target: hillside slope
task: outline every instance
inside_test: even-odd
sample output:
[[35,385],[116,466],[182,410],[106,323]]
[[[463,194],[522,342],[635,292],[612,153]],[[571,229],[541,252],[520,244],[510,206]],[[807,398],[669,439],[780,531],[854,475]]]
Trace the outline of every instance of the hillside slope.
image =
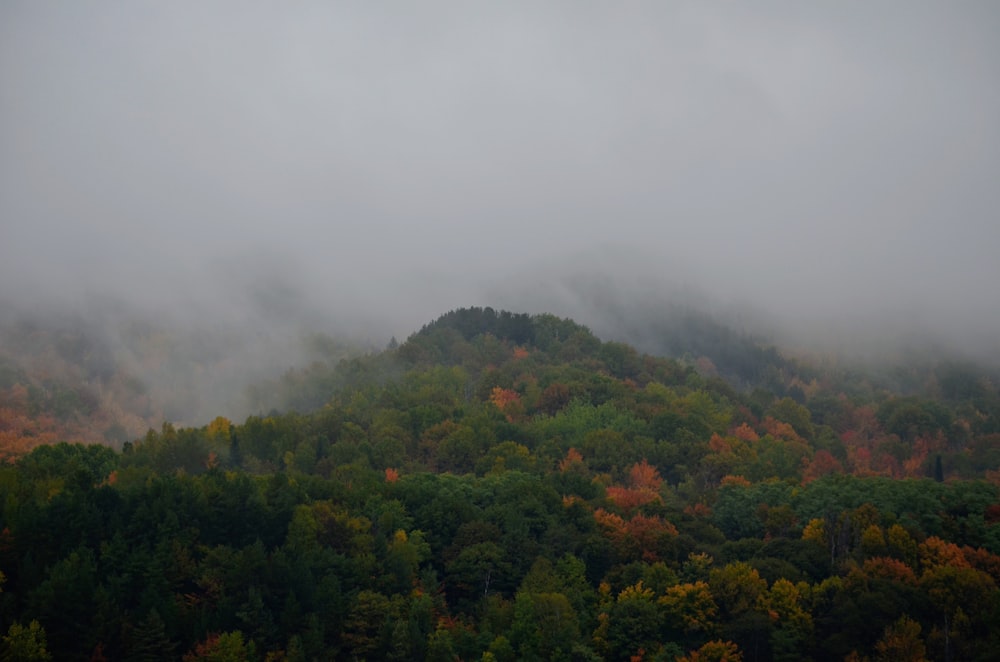
[[278,386],[316,409],[252,416],[240,423],[220,416],[204,427],[163,426],[114,450],[102,445],[44,445],[0,469],[0,567],[6,578],[0,608],[6,653],[16,644],[47,650],[58,659],[290,659],[757,659],[842,659],[850,655],[896,659],[907,653],[936,659],[988,659],[1000,644],[994,625],[1000,600],[1000,461],[994,422],[996,390],[968,369],[935,375],[940,397],[892,395],[845,374],[804,381],[794,362],[785,361],[780,394],[759,387],[746,391],[675,360],[642,355],[624,343],[603,342],[571,319],[473,308],[452,311],[387,350],[289,373]]

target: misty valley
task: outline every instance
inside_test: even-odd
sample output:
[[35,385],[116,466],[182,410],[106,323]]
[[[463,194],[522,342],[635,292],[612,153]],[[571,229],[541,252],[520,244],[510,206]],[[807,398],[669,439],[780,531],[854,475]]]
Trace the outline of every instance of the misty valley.
[[627,343],[602,340],[575,320],[467,307],[450,312],[384,349],[319,334],[298,336],[299,351],[280,355],[296,365],[246,373],[239,397],[210,398],[195,385],[208,380],[217,397],[234,359],[248,360],[232,337],[191,334],[132,320],[111,334],[81,322],[22,321],[0,331],[0,606],[3,660],[670,660],[991,660],[1000,643],[1000,392],[990,367],[946,357],[868,366],[822,354],[794,356],[701,315],[663,321],[657,328],[662,355],[642,353]]

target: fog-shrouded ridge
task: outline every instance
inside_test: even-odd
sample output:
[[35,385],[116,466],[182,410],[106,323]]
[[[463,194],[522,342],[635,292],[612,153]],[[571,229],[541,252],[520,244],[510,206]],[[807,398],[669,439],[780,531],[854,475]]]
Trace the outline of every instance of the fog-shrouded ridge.
[[61,316],[107,331],[129,315],[223,340],[242,367],[297,362],[310,354],[284,350],[316,331],[379,346],[458,306],[484,305],[573,316],[600,334],[654,347],[647,323],[679,303],[791,346],[889,355],[902,342],[995,363],[1000,355],[1000,215],[1000,11],[994,3],[764,4],[715,6],[694,2],[628,4],[552,3],[373,5],[361,3],[106,3],[94,6],[13,1],[0,6],[0,300],[3,318]]

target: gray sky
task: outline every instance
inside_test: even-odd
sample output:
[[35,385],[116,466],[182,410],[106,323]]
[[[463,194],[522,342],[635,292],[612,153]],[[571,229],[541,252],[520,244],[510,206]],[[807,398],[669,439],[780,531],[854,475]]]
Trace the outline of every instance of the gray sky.
[[652,291],[696,291],[724,305],[736,302],[757,306],[785,324],[805,328],[876,328],[890,318],[966,340],[1000,338],[1000,5],[994,2],[515,2],[511,3],[227,2],[46,2],[6,0],[0,7],[0,297],[76,303],[94,294],[120,296],[151,308],[241,316],[259,300],[289,295],[289,310],[308,309],[318,318],[382,322],[403,335],[454,306],[501,303],[514,308],[565,307],[580,274],[618,279],[621,296]]

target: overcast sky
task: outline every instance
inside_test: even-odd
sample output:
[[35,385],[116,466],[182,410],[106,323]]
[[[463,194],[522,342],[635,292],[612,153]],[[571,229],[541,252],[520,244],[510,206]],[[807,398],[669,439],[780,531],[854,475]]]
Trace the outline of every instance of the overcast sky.
[[650,286],[702,292],[718,301],[748,303],[789,322],[870,324],[888,315],[963,337],[1000,338],[1000,4],[993,2],[419,2],[49,2],[5,0],[0,9],[0,296],[83,302],[94,293],[124,297],[154,308],[204,307],[235,312],[271,295],[326,316],[384,321],[402,334],[455,306],[555,302],[578,275],[616,277],[623,273]]

